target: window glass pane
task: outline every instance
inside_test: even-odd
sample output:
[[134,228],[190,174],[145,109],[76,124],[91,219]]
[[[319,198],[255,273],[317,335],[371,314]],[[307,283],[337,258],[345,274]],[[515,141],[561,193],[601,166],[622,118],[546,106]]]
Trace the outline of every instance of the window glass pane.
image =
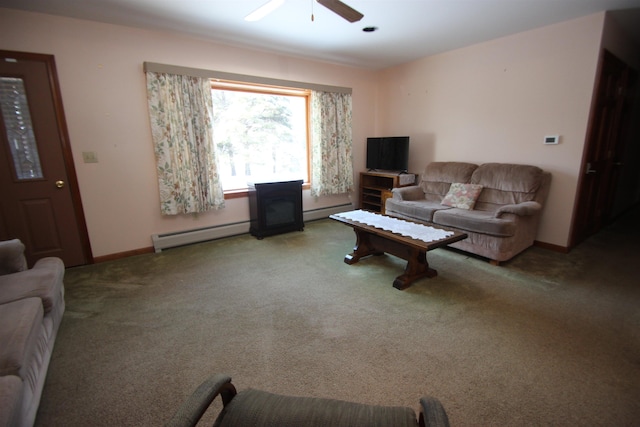
[[0,77],[0,106],[6,130],[7,138],[15,169],[16,178],[20,180],[43,178],[36,142],[34,134],[23,80],[19,78]]
[[248,182],[281,181],[299,179],[307,180],[307,101],[305,96],[296,96],[228,90],[212,89],[214,103],[214,118],[213,131],[219,170],[224,190],[245,189]]

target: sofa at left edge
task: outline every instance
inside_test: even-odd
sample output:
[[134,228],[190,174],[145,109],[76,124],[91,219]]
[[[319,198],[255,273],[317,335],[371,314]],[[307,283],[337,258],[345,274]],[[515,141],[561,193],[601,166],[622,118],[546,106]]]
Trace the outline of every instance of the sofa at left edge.
[[15,239],[0,242],[0,427],[9,426],[30,426],[34,424],[55,340],[65,308],[63,280],[65,269],[63,262],[59,258],[49,257],[38,260],[29,270],[24,255],[25,247],[21,241]]

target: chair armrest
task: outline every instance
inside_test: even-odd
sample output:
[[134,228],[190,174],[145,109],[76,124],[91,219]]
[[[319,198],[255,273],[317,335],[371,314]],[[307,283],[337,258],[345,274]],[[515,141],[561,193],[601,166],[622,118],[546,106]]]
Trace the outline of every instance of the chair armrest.
[[27,269],[27,263],[24,255],[25,247],[23,243],[18,239],[9,240],[0,242],[0,275],[4,275],[23,271]]
[[426,198],[424,192],[420,186],[409,186],[405,187],[401,187],[392,189],[393,199],[398,200],[418,200]]
[[536,214],[540,212],[542,208],[541,204],[537,202],[533,201],[530,201],[517,204],[511,204],[502,206],[495,212],[494,217],[499,218],[505,213],[509,213],[514,214],[520,216],[531,216]]
[[220,394],[225,407],[237,393],[235,388],[231,383],[231,376],[221,374],[212,376],[201,384],[187,399],[181,406],[172,418],[166,425],[168,427],[183,427],[187,426],[191,427],[195,426],[215,398]]
[[422,427],[449,427],[449,421],[445,409],[439,400],[432,397],[426,396],[420,399],[421,409],[419,419],[419,425]]

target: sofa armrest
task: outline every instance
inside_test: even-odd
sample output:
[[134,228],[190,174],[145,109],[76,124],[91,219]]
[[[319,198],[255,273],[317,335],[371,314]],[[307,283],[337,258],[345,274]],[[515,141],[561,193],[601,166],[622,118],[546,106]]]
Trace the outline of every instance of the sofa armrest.
[[65,269],[63,261],[59,258],[55,257],[47,257],[39,260],[34,264],[33,268],[23,271],[0,276],[0,304],[2,304],[26,298],[39,297],[42,301],[45,314],[49,313],[61,298]]
[[511,204],[502,206],[495,212],[494,217],[499,218],[505,213],[514,214],[520,216],[530,216],[535,215],[541,211],[542,207],[540,203],[533,201],[530,201],[517,204]]
[[23,243],[18,239],[9,240],[0,242],[0,275],[4,275],[23,271],[27,269],[27,263],[24,255],[25,247]]
[[425,198],[425,194],[420,186],[409,186],[405,187],[401,187],[392,189],[393,199],[398,200],[420,200]]

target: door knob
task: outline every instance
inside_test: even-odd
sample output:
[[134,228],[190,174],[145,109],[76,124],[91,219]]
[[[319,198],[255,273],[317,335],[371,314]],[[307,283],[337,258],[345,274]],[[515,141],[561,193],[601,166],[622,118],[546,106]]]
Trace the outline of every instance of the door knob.
[[63,188],[65,184],[65,182],[61,180],[59,180],[55,182],[55,186],[58,188]]
[[595,174],[597,171],[591,168],[591,163],[587,163],[587,167],[586,174]]

